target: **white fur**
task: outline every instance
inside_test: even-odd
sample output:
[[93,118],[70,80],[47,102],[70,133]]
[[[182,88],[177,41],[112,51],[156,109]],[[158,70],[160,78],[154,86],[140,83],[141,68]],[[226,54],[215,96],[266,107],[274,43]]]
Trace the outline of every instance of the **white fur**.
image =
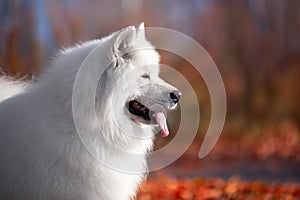
[[27,84],[27,83],[19,81],[14,80],[10,77],[0,77],[0,102],[13,96],[21,92],[26,88]]
[[[16,84],[3,78],[0,79],[0,99],[5,100],[0,103],[0,199],[36,199],[51,200],[55,199],[74,200],[127,200],[135,195],[138,185],[145,177],[146,159],[145,155],[134,161],[120,153],[110,145],[112,144],[128,152],[144,154],[152,148],[153,133],[152,126],[140,126],[125,114],[125,105],[128,99],[136,95],[133,89],[148,82],[152,82],[164,85],[166,92],[175,89],[158,78],[159,69],[158,65],[159,56],[150,44],[145,40],[143,27],[128,27],[100,40],[90,41],[65,50],[53,61],[48,71],[43,74],[36,83],[27,86],[21,83]],[[97,161],[84,146],[78,136],[74,125],[72,113],[72,94],[74,81],[80,65],[93,49],[100,46],[102,53],[97,59],[100,68],[106,59],[114,61],[100,81],[97,91],[96,111],[98,115],[97,119],[90,118],[90,114],[84,111],[85,105],[82,105],[82,120],[87,126],[86,132],[87,136],[93,143],[91,147],[96,149],[98,158],[105,162],[112,163],[117,162],[126,165],[132,164],[142,166],[140,173],[134,174],[123,173],[106,166]],[[141,140],[124,134],[122,127],[132,130],[132,134],[138,136],[141,132],[149,138]],[[141,50],[131,54],[129,59],[121,56],[124,51],[146,46],[147,50]],[[101,130],[99,134],[95,135],[94,123],[99,123]],[[151,73],[151,80],[145,80],[140,77],[144,73]],[[84,84],[88,84],[90,80],[86,80]],[[118,124],[114,121],[117,116]],[[89,90],[88,86],[84,90]]]

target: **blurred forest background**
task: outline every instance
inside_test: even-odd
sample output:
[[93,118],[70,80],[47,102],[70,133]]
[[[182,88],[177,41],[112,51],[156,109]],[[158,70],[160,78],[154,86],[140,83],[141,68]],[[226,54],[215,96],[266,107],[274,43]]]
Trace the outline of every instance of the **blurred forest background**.
[[[183,1],[179,0],[153,0],[149,1],[131,0],[119,0],[115,1],[103,0],[0,0],[0,68],[3,73],[21,77],[29,77],[45,69],[51,57],[55,56],[58,48],[67,47],[77,42],[104,36],[128,25],[136,25],[143,21],[150,27],[163,27],[173,29],[186,34],[198,41],[208,52],[218,66],[225,84],[228,104],[227,118],[221,140],[207,162],[211,162],[217,166],[216,161],[226,162],[247,157],[258,162],[266,162],[266,160],[276,160],[276,164],[287,170],[276,175],[280,178],[290,173],[289,179],[300,182],[300,155],[299,151],[300,139],[299,129],[300,123],[300,89],[299,85],[300,71],[300,1],[296,0],[194,0]],[[167,52],[162,52],[162,63],[173,67],[184,75],[190,82],[197,92],[201,114],[199,139],[207,128],[210,117],[210,101],[207,89],[201,77],[197,75],[190,64],[182,59],[171,55]],[[188,161],[190,152],[196,152],[201,142],[198,142],[194,151],[192,146],[187,153],[184,162]],[[201,163],[197,169],[204,169],[205,164]],[[176,166],[180,166],[183,160],[179,160]],[[237,172],[231,170],[229,176]],[[211,169],[212,165],[208,165],[207,169]],[[219,175],[213,172],[209,175]],[[202,175],[199,171],[194,173]]]

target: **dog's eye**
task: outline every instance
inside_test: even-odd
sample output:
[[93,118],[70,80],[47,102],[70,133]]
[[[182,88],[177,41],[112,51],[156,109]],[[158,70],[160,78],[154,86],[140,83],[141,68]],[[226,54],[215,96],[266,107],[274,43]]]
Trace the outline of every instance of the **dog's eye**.
[[141,76],[141,77],[145,79],[150,79],[150,75],[146,73]]

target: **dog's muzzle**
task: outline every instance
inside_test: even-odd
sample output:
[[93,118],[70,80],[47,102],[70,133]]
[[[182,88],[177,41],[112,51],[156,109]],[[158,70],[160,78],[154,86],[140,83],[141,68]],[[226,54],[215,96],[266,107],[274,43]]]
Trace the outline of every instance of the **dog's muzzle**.
[[[169,132],[164,111],[174,109],[177,105],[179,101],[182,94],[178,91],[176,90],[169,93],[168,101],[169,103],[163,105],[158,102],[159,103],[153,102],[151,103],[147,102],[147,106],[142,103],[145,98],[145,97],[132,100],[127,103],[128,110],[131,115],[131,118],[135,121],[144,124],[158,124],[160,127],[162,131],[161,135],[166,138],[169,134]],[[152,97],[147,97],[150,98]]]

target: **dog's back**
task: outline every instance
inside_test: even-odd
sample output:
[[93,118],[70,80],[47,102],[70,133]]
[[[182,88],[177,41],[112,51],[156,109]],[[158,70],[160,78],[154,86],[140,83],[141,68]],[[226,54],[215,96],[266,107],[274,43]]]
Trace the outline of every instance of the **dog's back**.
[[2,76],[4,77],[0,77],[0,102],[24,91],[28,84],[25,82],[18,81],[14,81],[11,77],[6,77]]

